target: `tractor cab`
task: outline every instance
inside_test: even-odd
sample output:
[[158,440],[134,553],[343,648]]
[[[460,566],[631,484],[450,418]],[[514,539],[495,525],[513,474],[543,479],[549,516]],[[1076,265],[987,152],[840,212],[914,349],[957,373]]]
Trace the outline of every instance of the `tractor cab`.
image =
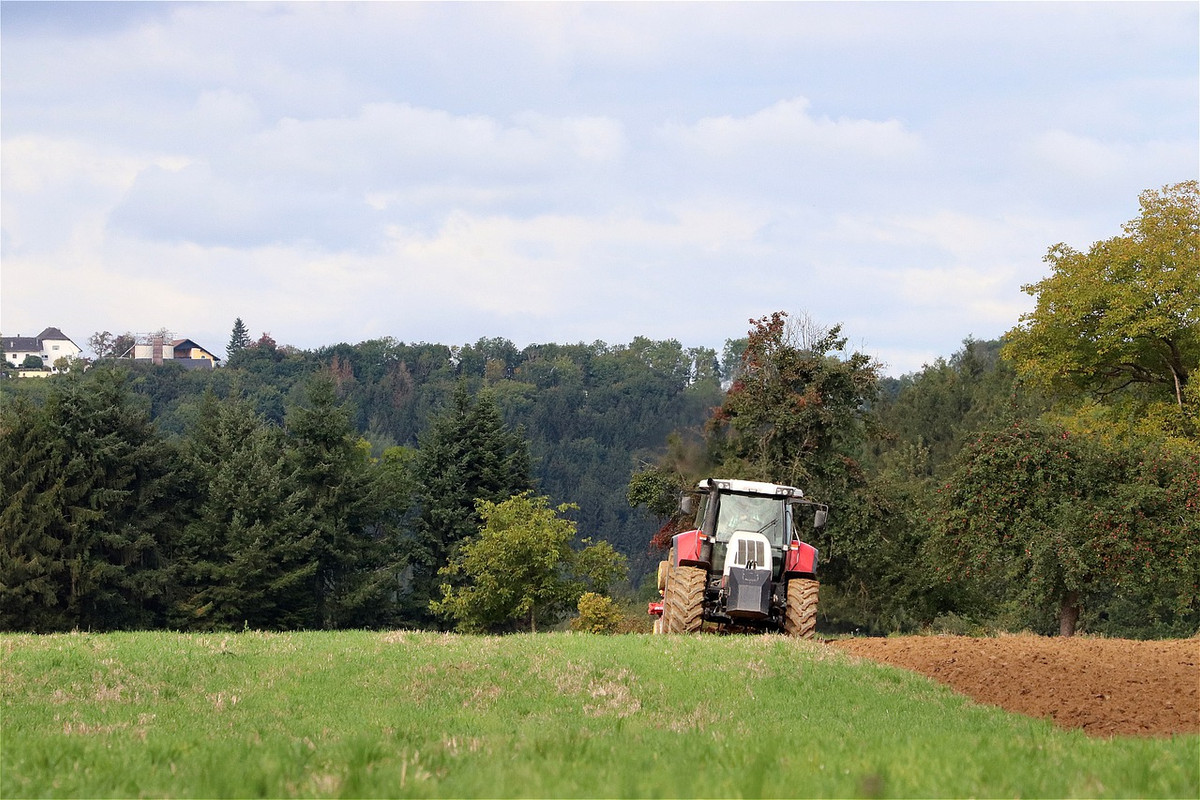
[[729,567],[734,566],[745,568],[751,561],[756,569],[769,570],[773,580],[779,580],[785,561],[785,554],[790,544],[805,539],[806,527],[823,527],[826,514],[825,506],[807,501],[801,490],[793,487],[755,481],[710,479],[697,485],[697,494],[685,496],[683,506],[686,513],[690,504],[695,510],[695,527],[712,540],[711,568],[713,573],[727,576]]

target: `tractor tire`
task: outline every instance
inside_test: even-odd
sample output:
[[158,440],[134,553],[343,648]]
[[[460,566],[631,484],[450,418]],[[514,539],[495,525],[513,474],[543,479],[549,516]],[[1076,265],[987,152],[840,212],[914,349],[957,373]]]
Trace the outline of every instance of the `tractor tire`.
[[787,600],[784,631],[787,636],[806,639],[811,639],[815,632],[818,597],[819,582],[813,579],[798,578],[787,581]]
[[[657,586],[660,597],[665,597],[665,590],[667,579],[670,569],[670,561],[664,560],[658,564],[657,579]],[[664,604],[664,613],[654,618],[653,634],[665,634],[665,616],[666,612]]]
[[707,571],[697,567],[679,566],[672,570],[667,583],[666,594],[664,598],[664,625],[667,633],[678,634],[697,633],[701,627],[705,586],[707,582]]
[[670,560],[663,562],[660,566],[663,586],[660,591],[663,599],[663,613],[660,618],[662,624],[661,629],[662,634],[670,632],[670,621],[672,614],[672,609],[667,597],[671,583],[674,577],[675,568]]

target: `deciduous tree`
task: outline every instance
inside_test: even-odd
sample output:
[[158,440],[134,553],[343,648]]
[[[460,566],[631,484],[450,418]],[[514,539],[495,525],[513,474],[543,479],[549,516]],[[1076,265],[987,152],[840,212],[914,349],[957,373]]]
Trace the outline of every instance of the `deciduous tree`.
[[846,341],[837,325],[827,331],[803,330],[805,341],[787,323],[787,313],[779,312],[752,321],[739,379],[735,380],[710,423],[711,440],[731,477],[750,477],[820,490],[842,488],[858,469],[854,458],[866,434],[869,401],[875,397],[878,386],[878,365],[868,356],[857,352],[842,360],[834,354],[845,350]]
[[1096,243],[1085,253],[1061,243],[1051,247],[1045,259],[1052,269],[1051,276],[1022,289],[1038,299],[1035,310],[1022,316],[1020,325],[1008,333],[1005,352],[1023,376],[1049,383],[1065,383],[1103,397],[1138,386],[1150,388],[1149,400],[1167,400],[1182,410],[1188,396],[1185,390],[1200,361],[1200,193],[1195,180],[1145,192],[1140,196],[1141,216],[1123,225],[1124,234]]
[[483,522],[478,534],[466,540],[440,573],[444,578],[461,578],[457,586],[448,582],[441,585],[441,599],[432,603],[433,612],[453,620],[462,631],[500,630],[516,626],[536,632],[539,621],[543,626],[559,621],[587,589],[606,591],[610,583],[624,576],[624,560],[606,543],[588,545],[578,552],[571,547],[576,534],[575,522],[560,516],[575,507],[567,504],[551,509],[547,498],[524,493],[499,503],[481,500],[477,510]]
[[1112,442],[1095,435],[1078,435],[1050,423],[1034,422],[983,433],[958,455],[956,469],[941,489],[936,534],[931,545],[940,555],[938,568],[947,579],[972,578],[989,587],[996,599],[1019,607],[1055,609],[1061,634],[1070,636],[1089,597],[1104,603],[1120,593],[1168,598],[1172,613],[1183,619],[1196,620],[1200,556],[1200,484],[1196,456],[1149,441]]
[[135,337],[131,332],[115,335],[107,331],[93,333],[88,339],[88,344],[97,359],[118,358],[125,356],[135,344]]

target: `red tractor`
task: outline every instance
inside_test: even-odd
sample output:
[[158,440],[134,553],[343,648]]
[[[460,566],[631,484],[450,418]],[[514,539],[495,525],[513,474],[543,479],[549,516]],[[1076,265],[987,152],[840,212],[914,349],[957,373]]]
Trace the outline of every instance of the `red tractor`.
[[799,538],[804,526],[810,523],[815,530],[825,526],[829,506],[804,499],[803,492],[794,487],[761,482],[710,478],[700,482],[692,493],[684,495],[680,506],[685,515],[695,514],[697,528],[674,535],[668,558],[659,565],[658,586],[663,600],[649,604],[649,613],[655,617],[654,633],[697,633],[705,622],[712,623],[718,630],[780,632],[803,639],[814,636],[819,585],[816,579],[817,550]]

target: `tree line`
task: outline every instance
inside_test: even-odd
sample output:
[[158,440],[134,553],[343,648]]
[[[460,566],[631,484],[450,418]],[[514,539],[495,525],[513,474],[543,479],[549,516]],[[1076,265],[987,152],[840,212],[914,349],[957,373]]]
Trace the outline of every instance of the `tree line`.
[[[415,448],[388,447],[377,457],[359,434],[329,372],[313,374],[279,426],[266,418],[242,395],[205,391],[183,436],[169,437],[157,430],[145,399],[134,392],[135,373],[119,366],[102,366],[49,381],[42,403],[19,393],[0,412],[0,487],[4,500],[0,515],[0,629],[51,631],[165,627],[180,629],[319,629],[446,625],[493,630],[555,623],[586,590],[605,592],[625,575],[624,559],[605,542],[576,541],[574,521],[556,517],[553,528],[561,533],[541,574],[526,570],[508,581],[540,580],[540,594],[504,606],[457,601],[468,593],[457,574],[476,579],[488,573],[460,563],[460,545],[516,507],[544,508],[545,498],[534,495],[527,442],[505,426],[489,393],[472,394],[462,381]],[[545,537],[534,527],[528,548],[500,547],[504,556],[527,561]],[[523,527],[514,523],[504,529],[511,536]]]
[[[628,570],[627,595],[654,593],[647,579],[660,557],[650,535],[684,523],[674,515],[679,490],[709,473],[792,483],[831,506],[830,524],[821,532],[822,626],[828,630],[1088,630],[1125,635],[1190,635],[1200,623],[1197,601],[1197,426],[1197,211],[1195,182],[1143,194],[1143,214],[1120,235],[1081,254],[1061,244],[1049,250],[1050,277],[1026,289],[1039,303],[1002,341],[965,341],[960,351],[911,375],[888,379],[869,357],[848,351],[840,326],[826,327],[779,312],[757,319],[721,353],[672,341],[516,346],[501,338],[459,347],[382,339],[304,351],[251,335],[236,319],[225,366],[207,373],[100,358],[89,370],[39,381],[0,381],[0,627],[25,631],[162,626],[186,629],[446,626],[501,631],[554,624],[584,592],[604,594]],[[547,565],[532,574],[516,563]]]

